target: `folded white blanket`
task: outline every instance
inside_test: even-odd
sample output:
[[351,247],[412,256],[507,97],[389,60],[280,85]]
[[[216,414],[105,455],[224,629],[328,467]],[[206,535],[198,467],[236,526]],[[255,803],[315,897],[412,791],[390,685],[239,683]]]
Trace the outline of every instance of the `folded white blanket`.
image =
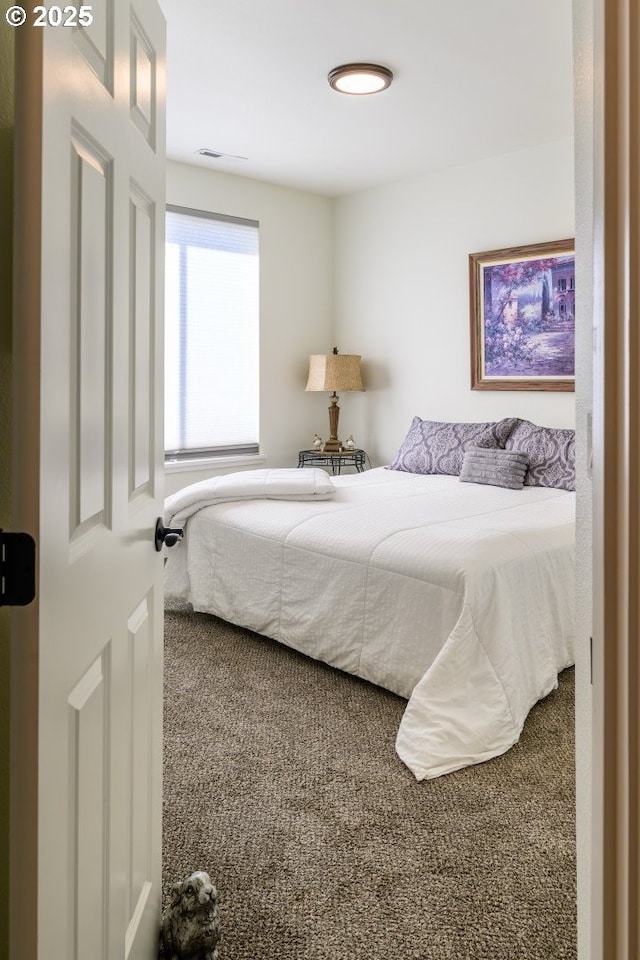
[[335,492],[334,484],[326,471],[318,468],[283,468],[279,469],[261,469],[233,473],[209,478],[187,486],[165,499],[165,524],[169,526],[183,526],[190,517],[201,509],[218,503],[241,500],[267,499],[286,500],[321,500],[330,498]]

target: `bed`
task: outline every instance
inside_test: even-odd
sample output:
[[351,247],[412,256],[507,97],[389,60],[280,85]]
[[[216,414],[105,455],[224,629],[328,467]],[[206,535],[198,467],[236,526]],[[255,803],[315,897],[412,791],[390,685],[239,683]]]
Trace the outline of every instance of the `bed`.
[[[419,474],[400,469],[376,468],[361,474],[326,477],[327,493],[308,497],[232,496],[192,497],[187,516],[175,510],[175,498],[168,501],[167,521],[179,520],[185,527],[185,540],[168,553],[165,587],[167,597],[279,641],[306,654],[394,692],[408,701],[395,739],[397,754],[418,780],[436,777],[499,755],[517,742],[530,707],[556,687],[558,673],[574,662],[574,493],[564,489],[531,485],[512,490],[486,483],[462,482],[459,475]],[[293,481],[309,470],[285,471]]]

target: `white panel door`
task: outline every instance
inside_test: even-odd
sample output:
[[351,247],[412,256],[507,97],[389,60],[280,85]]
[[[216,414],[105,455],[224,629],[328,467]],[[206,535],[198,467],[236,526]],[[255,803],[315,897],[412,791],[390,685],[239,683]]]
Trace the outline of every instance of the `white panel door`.
[[162,560],[154,545],[155,520],[163,511],[162,336],[164,233],[164,21],[155,0],[101,0],[91,6],[95,20],[88,28],[24,26],[17,31],[15,298],[15,526],[34,535],[38,553],[37,600],[15,613],[12,690],[12,770],[11,956],[23,960],[92,960],[157,957],[161,862]]

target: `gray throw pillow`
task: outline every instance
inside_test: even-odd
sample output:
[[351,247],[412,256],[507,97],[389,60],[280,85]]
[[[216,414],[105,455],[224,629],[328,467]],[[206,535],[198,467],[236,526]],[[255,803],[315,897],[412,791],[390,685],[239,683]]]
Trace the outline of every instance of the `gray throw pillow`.
[[436,474],[459,475],[462,467],[465,449],[471,444],[487,448],[503,448],[514,425],[518,422],[517,418],[509,418],[494,422],[465,423],[427,421],[415,416],[406,437],[390,465],[389,469],[419,474]]
[[517,420],[505,444],[506,449],[526,453],[529,459],[529,467],[524,485],[542,486],[575,491],[575,433],[574,429],[542,427],[526,420]]
[[523,489],[528,463],[528,456],[522,453],[500,449],[488,449],[476,446],[470,446],[466,449],[460,476],[460,481],[498,486],[513,489]]

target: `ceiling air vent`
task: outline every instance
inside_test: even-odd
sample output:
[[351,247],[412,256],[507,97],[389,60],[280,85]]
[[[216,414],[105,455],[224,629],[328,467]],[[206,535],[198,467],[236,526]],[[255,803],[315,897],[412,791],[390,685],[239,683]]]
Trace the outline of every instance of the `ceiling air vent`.
[[196,153],[203,156],[215,159],[232,159],[247,160],[247,157],[228,154],[208,148],[202,148],[196,151]]

